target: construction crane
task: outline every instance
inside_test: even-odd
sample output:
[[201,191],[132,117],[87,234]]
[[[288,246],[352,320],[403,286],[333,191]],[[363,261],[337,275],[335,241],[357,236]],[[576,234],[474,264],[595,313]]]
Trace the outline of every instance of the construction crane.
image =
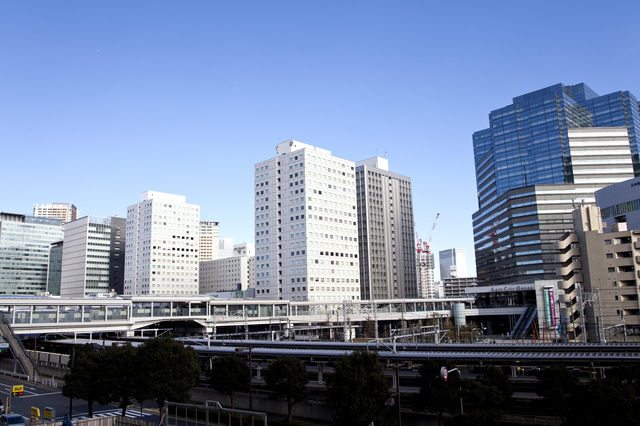
[[419,291],[419,297],[426,297],[427,291],[423,286],[424,286],[422,274],[423,268],[428,266],[428,262],[422,262],[421,255],[422,252],[431,253],[429,245],[431,241],[437,222],[439,216],[438,212],[429,236],[428,242],[423,242],[418,236],[417,228],[414,222],[414,226],[416,229],[416,236],[417,244],[416,248],[417,256],[417,264],[418,268],[417,273],[417,283]]
[[423,243],[424,249],[423,247],[423,251],[426,251],[428,255],[429,254],[431,253],[430,244],[432,240],[433,236],[433,233],[437,225],[438,219],[440,214],[438,212],[434,221],[433,226],[429,235],[429,238],[427,242]]

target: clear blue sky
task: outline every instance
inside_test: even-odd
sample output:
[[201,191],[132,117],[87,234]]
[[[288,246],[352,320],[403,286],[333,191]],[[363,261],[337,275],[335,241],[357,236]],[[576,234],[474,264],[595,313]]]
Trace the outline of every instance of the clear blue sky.
[[387,152],[391,171],[413,178],[414,215],[420,236],[426,240],[437,212],[442,213],[432,241],[433,251],[462,246],[467,252],[469,271],[474,271],[471,215],[477,208],[471,134],[488,126],[488,112],[509,104],[514,96],[557,83],[585,83],[600,94],[626,89],[640,96],[640,48],[638,26],[640,1],[432,2],[414,1],[233,1],[33,1],[0,1],[0,123],[1,159],[0,211],[31,214],[34,203],[68,202],[77,205],[82,215],[125,215],[126,207],[139,201],[140,194],[148,189],[184,195],[190,203],[201,204],[201,219],[221,221],[221,237],[234,237],[236,242],[253,241],[253,163],[275,156],[275,145],[290,138],[331,150],[334,155],[356,161]]

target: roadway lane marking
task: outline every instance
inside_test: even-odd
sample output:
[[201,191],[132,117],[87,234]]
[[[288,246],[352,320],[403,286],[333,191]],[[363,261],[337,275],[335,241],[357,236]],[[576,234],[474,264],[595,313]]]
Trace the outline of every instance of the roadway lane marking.
[[[94,418],[99,417],[105,417],[120,416],[122,412],[121,408],[120,409],[112,410],[100,412],[94,412]],[[139,411],[131,412],[131,410],[127,410],[126,417],[136,419],[140,419],[141,417]],[[73,416],[72,420],[80,420],[89,419],[88,413],[81,413]],[[148,416],[153,416],[154,414],[143,412],[142,415],[143,417]]]
[[21,396],[21,398],[25,398],[42,396],[55,395],[63,393],[61,392],[49,392],[51,393],[37,394],[29,395],[25,395]]

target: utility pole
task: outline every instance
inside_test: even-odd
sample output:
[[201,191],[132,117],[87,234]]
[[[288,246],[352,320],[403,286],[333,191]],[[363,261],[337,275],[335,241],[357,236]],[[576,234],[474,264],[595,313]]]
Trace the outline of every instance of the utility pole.
[[[70,389],[70,392],[68,392],[72,395],[69,397],[69,420],[73,419],[72,418],[73,402],[73,390],[74,389]],[[75,347],[72,347],[71,367],[73,368],[74,364],[75,356]],[[71,384],[70,383],[70,388],[71,388]]]

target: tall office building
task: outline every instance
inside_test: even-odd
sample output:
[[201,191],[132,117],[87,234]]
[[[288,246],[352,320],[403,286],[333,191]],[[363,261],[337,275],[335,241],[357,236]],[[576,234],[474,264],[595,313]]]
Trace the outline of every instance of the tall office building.
[[60,294],[62,265],[63,247],[63,241],[59,241],[57,242],[51,243],[50,249],[49,262],[47,272],[47,277],[46,292],[54,296],[59,296]]
[[41,205],[35,204],[33,210],[33,217],[44,217],[61,219],[63,224],[63,225],[78,218],[78,212],[75,205],[66,203],[55,203],[51,204],[43,204]]
[[434,271],[435,267],[434,254],[423,251],[419,253],[416,252],[416,259],[418,298],[436,298],[437,290]]
[[91,294],[109,293],[113,289],[119,294],[123,294],[124,288],[125,255],[126,237],[126,227],[127,219],[116,217],[103,218],[90,216],[86,216],[66,224],[65,228],[59,294],[64,297],[85,297]]
[[415,240],[413,230],[413,220],[411,179],[389,171],[387,159],[378,157],[356,162],[356,178],[359,249],[361,263],[360,268],[361,299],[417,298],[418,294],[416,274]]
[[277,157],[255,164],[256,297],[296,300],[329,300],[360,299],[360,294],[356,215],[355,163],[331,155],[330,151],[290,140],[276,145]]
[[453,248],[451,249],[443,250],[439,252],[440,278],[442,280],[450,278],[468,277],[467,271],[466,256],[465,252],[463,248]]
[[124,295],[165,294],[198,294],[199,254],[199,235],[200,209],[198,205],[186,203],[186,197],[152,191],[143,192],[140,202],[127,208],[127,222]]
[[52,243],[62,240],[63,232],[61,219],[27,216],[22,214],[0,213],[0,295],[34,295],[45,292],[47,281],[47,272],[49,263],[50,247]]
[[563,233],[574,229],[571,213],[577,204],[593,203],[596,190],[632,177],[640,172],[637,130],[640,125],[640,113],[637,100],[628,92],[618,92],[600,97],[584,84],[569,86],[559,84],[514,98],[513,104],[489,113],[490,127],[473,135],[479,209],[473,216],[476,264],[479,285],[501,284],[526,279],[554,280],[556,266],[553,244]]
[[213,221],[200,221],[199,244],[200,244],[199,261],[201,262],[218,259],[219,257],[218,253],[219,249],[219,222]]

